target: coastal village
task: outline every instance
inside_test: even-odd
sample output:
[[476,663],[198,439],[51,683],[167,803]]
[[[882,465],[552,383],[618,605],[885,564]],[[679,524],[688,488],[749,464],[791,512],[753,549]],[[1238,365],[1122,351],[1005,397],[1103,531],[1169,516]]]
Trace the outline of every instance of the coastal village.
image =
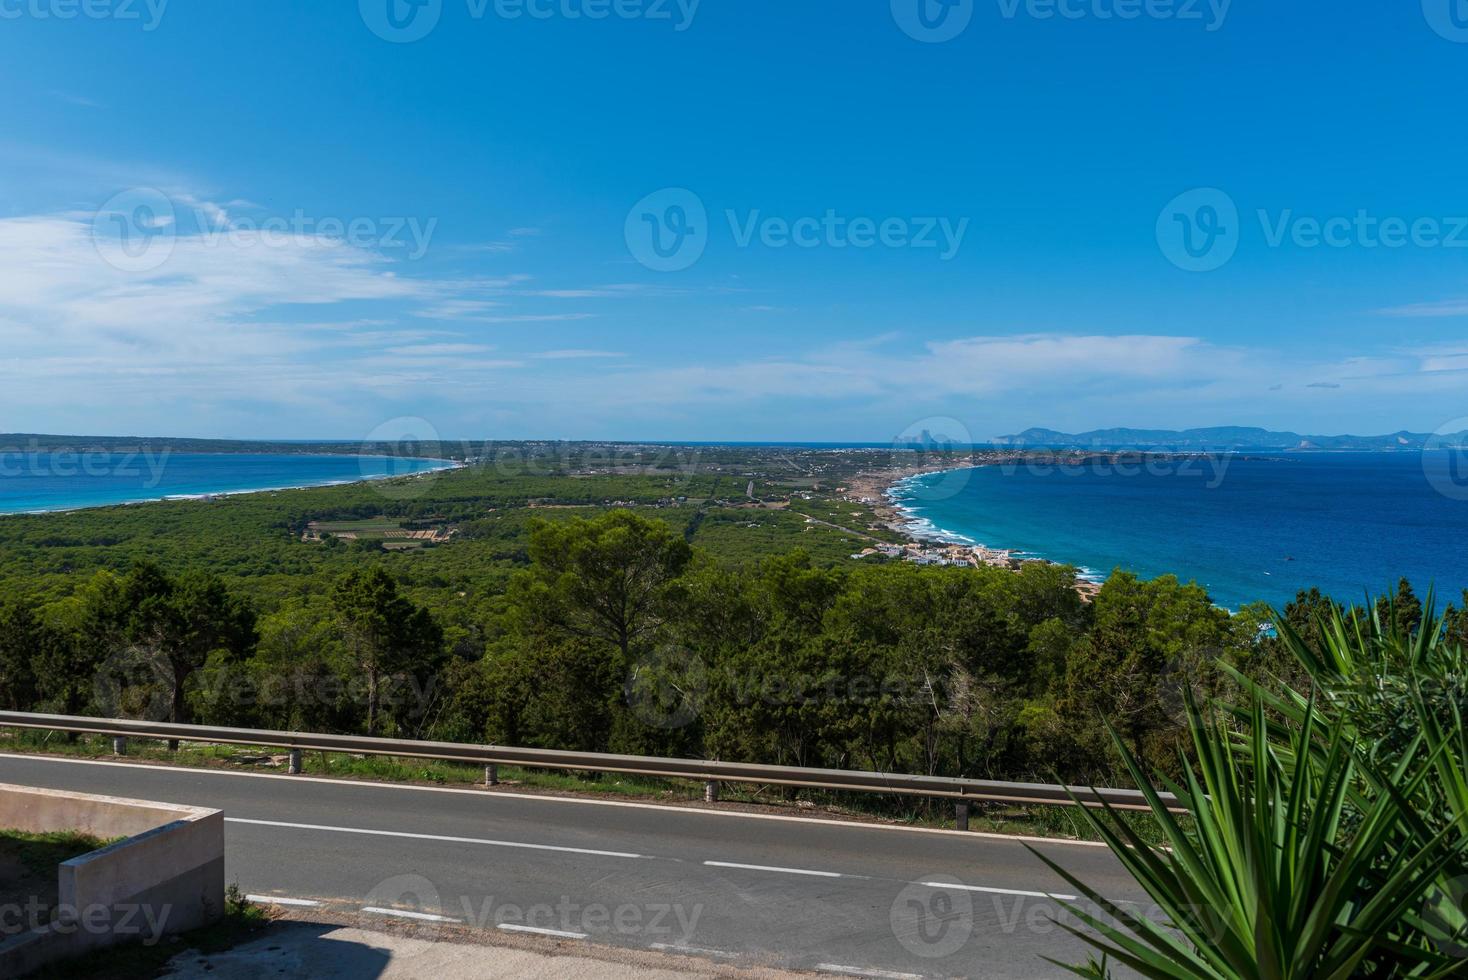
[[935,542],[911,541],[905,544],[885,544],[867,548],[852,555],[852,559],[865,559],[879,556],[884,558],[905,560],[920,565],[930,566],[939,565],[980,567],[984,566],[1017,570],[1025,559],[1018,558],[1012,551],[991,549],[981,546],[968,546]]
[[[1030,562],[1047,563],[1045,559],[1025,557],[1012,550],[937,540],[915,533],[911,516],[892,500],[891,491],[898,482],[918,475],[998,460],[977,460],[973,458],[935,467],[931,462],[875,472],[863,472],[854,477],[848,486],[837,487],[837,493],[848,501],[870,508],[881,524],[908,540],[902,543],[879,543],[851,555],[856,560],[901,560],[924,566],[989,567],[1017,571]],[[1078,578],[1075,590],[1089,603],[1100,589],[1100,583]],[[1001,460],[1004,454],[994,454]]]

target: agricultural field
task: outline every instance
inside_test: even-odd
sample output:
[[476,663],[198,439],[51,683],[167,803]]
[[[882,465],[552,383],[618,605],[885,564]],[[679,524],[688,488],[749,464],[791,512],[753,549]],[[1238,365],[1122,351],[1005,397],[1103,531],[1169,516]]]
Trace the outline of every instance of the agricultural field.
[[342,521],[313,521],[307,524],[303,537],[303,541],[330,544],[334,542],[351,542],[374,543],[386,550],[413,550],[447,543],[456,532],[455,528],[442,524],[396,520],[385,518],[373,518],[364,520]]

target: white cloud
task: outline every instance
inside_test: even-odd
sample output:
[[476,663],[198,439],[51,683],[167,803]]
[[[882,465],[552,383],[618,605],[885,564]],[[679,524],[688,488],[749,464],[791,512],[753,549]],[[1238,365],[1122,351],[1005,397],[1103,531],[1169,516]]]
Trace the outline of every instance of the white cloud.
[[1468,316],[1468,299],[1459,299],[1433,302],[1426,302],[1381,309],[1376,311],[1378,315],[1405,318],[1436,318]]
[[89,108],[106,108],[103,104],[91,98],[59,90],[50,90],[48,93],[51,97],[78,107]]
[[[324,305],[351,300],[413,300],[433,296],[433,284],[395,276],[386,261],[368,252],[318,238],[274,248],[253,237],[240,244],[222,238],[212,243],[203,235],[179,235],[173,239],[171,255],[155,269],[130,273],[107,263],[93,242],[90,224],[73,217],[0,219],[0,310],[9,317],[50,324],[63,330],[126,329],[145,334],[171,333],[186,324],[195,328],[239,320],[264,309],[292,304]],[[161,238],[154,248],[168,247]]]
[[1441,355],[1424,358],[1421,365],[1421,370],[1425,372],[1459,372],[1468,371],[1468,352],[1450,355]]
[[541,352],[531,355],[533,358],[547,360],[603,359],[614,358],[623,358],[628,356],[624,353],[598,350],[580,349],[565,349]]
[[494,346],[462,343],[439,343],[435,344],[418,344],[384,348],[382,353],[401,357],[435,357],[480,354],[494,350]]
[[1170,385],[1184,377],[1214,377],[1241,360],[1240,354],[1209,346],[1196,338],[1140,335],[1126,336],[1049,335],[985,336],[930,343],[905,352],[877,343],[855,342],[813,352],[802,357],[674,367],[611,377],[620,402],[670,405],[774,399],[906,398],[911,401],[992,396],[1037,386],[1074,385],[1117,379],[1145,379]]
[[474,253],[508,253],[516,251],[518,247],[515,243],[505,242],[487,242],[482,244],[456,246],[458,251]]
[[577,299],[630,297],[637,296],[665,296],[676,295],[686,292],[677,288],[637,283],[618,283],[590,287],[523,290],[520,295],[548,298]]
[[[41,413],[47,405],[107,418],[140,400],[154,405],[193,402],[310,406],[323,411],[357,398],[356,387],[407,395],[424,385],[475,382],[520,362],[485,358],[491,347],[461,342],[462,334],[451,329],[405,329],[399,325],[413,313],[436,305],[443,316],[452,315],[455,302],[477,312],[498,307],[495,301],[464,297],[510,286],[522,279],[443,281],[397,274],[397,264],[374,252],[327,238],[288,236],[271,240],[237,229],[226,235],[167,232],[153,246],[172,248],[157,267],[131,272],[108,263],[103,256],[115,242],[94,243],[91,215],[55,214],[0,220],[0,333],[8,356],[28,367],[7,385],[7,403]],[[227,222],[228,206],[175,195]],[[372,317],[341,316],[352,304],[371,304]]]
[[595,318],[597,314],[581,312],[583,313],[484,315],[465,316],[456,318],[459,322],[490,324],[538,323],[579,321]]
[[498,301],[461,299],[448,299],[437,302],[417,312],[417,316],[428,319],[457,320],[480,315],[503,307],[504,303]]
[[[1339,353],[1287,358],[1267,348],[1226,347],[1195,336],[1154,333],[986,333],[916,343],[891,333],[800,351],[798,337],[783,338],[763,356],[711,352],[690,322],[690,355],[667,343],[607,351],[573,324],[598,316],[596,300],[647,300],[707,291],[626,283],[532,290],[525,274],[440,279],[403,272],[414,267],[335,239],[295,236],[271,242],[244,232],[207,236],[184,226],[154,228],[172,239],[172,251],[158,267],[130,273],[107,263],[93,242],[91,214],[51,214],[0,219],[0,339],[9,358],[25,366],[7,380],[5,408],[13,417],[102,419],[102,428],[140,429],[138,418],[170,419],[176,431],[219,432],[208,420],[228,410],[246,433],[254,417],[291,418],[295,435],[324,435],[358,425],[387,402],[404,415],[421,414],[431,402],[454,414],[440,429],[471,434],[477,420],[521,420],[523,434],[553,422],[571,435],[606,431],[613,425],[657,436],[671,423],[690,436],[724,418],[723,429],[765,416],[788,435],[858,429],[931,413],[963,417],[975,434],[997,434],[982,421],[998,413],[1027,416],[1021,423],[1063,424],[1066,418],[1140,424],[1178,417],[1179,406],[1231,423],[1258,409],[1287,420],[1294,407],[1343,402],[1403,405],[1428,394],[1440,404],[1461,396],[1468,344],[1449,344],[1368,356]],[[170,196],[225,227],[248,203],[171,192]],[[518,352],[496,348],[527,337],[545,350]],[[746,322],[765,323],[773,307],[753,307]],[[486,325],[545,325],[545,329],[490,331]],[[1319,389],[1343,385],[1350,399],[1330,398]]]
[[956,391],[1005,389],[1043,379],[1127,378],[1168,379],[1207,368],[1211,376],[1237,356],[1208,344],[1195,337],[1147,335],[1098,336],[1094,335],[1033,334],[1007,337],[978,337],[931,344],[922,360],[926,370]]
[[592,298],[608,298],[624,294],[613,290],[605,289],[549,289],[528,292],[524,294],[546,298],[579,299]]

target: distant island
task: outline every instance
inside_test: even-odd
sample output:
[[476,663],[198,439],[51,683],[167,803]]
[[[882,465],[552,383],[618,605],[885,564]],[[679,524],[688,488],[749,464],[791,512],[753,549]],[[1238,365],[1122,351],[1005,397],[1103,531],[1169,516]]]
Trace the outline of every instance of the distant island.
[[1045,428],[1031,428],[1017,434],[996,437],[996,444],[1014,448],[1066,448],[1184,450],[1311,450],[1402,451],[1421,450],[1430,446],[1468,447],[1468,430],[1451,435],[1402,431],[1378,436],[1333,435],[1309,435],[1286,431],[1273,431],[1255,427],[1222,426],[1181,430],[1110,428],[1078,433],[1067,433]]

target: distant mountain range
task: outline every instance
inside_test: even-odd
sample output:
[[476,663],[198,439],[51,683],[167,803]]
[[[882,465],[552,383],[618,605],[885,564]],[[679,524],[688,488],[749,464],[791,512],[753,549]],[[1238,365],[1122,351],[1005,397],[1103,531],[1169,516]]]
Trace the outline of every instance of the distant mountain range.
[[1326,450],[1401,451],[1420,450],[1429,444],[1468,446],[1468,430],[1449,436],[1402,431],[1376,436],[1336,435],[1308,435],[1285,431],[1272,431],[1256,427],[1221,426],[1183,430],[1164,430],[1117,428],[1101,429],[1078,433],[1067,433],[1045,428],[1031,428],[1017,434],[997,437],[996,443],[1016,447],[1187,450]]

